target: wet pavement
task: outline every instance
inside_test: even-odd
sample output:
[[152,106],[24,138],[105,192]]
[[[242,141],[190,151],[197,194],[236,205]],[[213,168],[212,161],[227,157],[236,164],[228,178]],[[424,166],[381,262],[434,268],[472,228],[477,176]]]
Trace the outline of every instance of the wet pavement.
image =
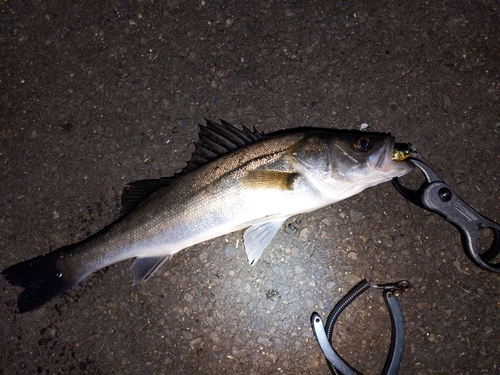
[[[0,226],[0,269],[77,241],[99,230],[118,217],[121,191],[128,181],[172,175],[182,170],[197,138],[197,123],[216,118],[268,132],[302,126],[359,130],[365,122],[371,131],[390,132],[401,142],[410,142],[457,194],[486,216],[500,223],[500,5],[498,1],[392,2],[376,5],[369,1],[316,1],[308,3],[289,1],[148,1],[85,2],[81,3],[0,1]],[[134,287],[128,261],[94,274],[70,292],[35,311],[16,315],[15,306],[18,290],[1,279],[0,312],[3,318],[0,341],[0,374],[329,374],[309,323],[313,310],[325,318],[337,300],[363,277],[377,283],[408,279],[413,288],[400,299],[408,327],[401,374],[500,374],[500,276],[474,267],[462,250],[459,233],[443,219],[410,204],[386,183],[328,208],[290,218],[254,267],[248,266],[240,231],[181,251],[149,281]],[[335,331],[335,348],[364,374],[380,374],[390,340],[390,319],[379,292],[367,292],[344,312]]]

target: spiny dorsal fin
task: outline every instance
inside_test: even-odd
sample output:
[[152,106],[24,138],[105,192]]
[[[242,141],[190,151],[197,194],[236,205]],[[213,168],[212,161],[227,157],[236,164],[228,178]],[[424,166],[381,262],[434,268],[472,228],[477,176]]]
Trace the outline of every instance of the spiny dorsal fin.
[[127,184],[124,188],[122,193],[122,197],[121,208],[119,215],[122,216],[128,213],[146,198],[160,188],[169,184],[172,178],[161,178],[159,179],[150,179],[140,180]]
[[228,152],[240,147],[251,144],[263,138],[265,134],[256,130],[250,131],[247,127],[243,126],[242,131],[236,128],[224,120],[220,120],[221,124],[216,123],[210,120],[206,119],[206,125],[199,125],[199,140],[195,145],[195,149],[191,159],[183,172],[188,172]]

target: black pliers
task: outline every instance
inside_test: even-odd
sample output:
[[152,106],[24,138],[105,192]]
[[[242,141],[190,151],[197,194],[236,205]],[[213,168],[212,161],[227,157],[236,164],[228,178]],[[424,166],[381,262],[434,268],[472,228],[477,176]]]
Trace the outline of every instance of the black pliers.
[[[480,214],[457,196],[418,156],[411,156],[405,160],[409,160],[424,173],[426,180],[416,192],[401,185],[397,177],[391,181],[395,187],[406,199],[422,208],[438,214],[445,218],[460,231],[463,245],[466,254],[475,264],[484,269],[491,272],[500,273],[500,225],[488,219]],[[487,228],[493,232],[493,241],[490,247],[485,251],[479,254],[476,243],[480,236],[480,232]]]
[[410,283],[405,280],[388,284],[370,284],[365,278],[354,287],[340,300],[336,304],[330,313],[324,326],[322,320],[319,314],[315,312],[311,315],[311,324],[318,343],[326,358],[329,369],[333,375],[362,375],[341,357],[334,349],[331,345],[334,327],[340,315],[354,300],[371,287],[381,289],[383,293],[383,297],[389,311],[391,320],[391,344],[384,367],[382,371],[382,375],[397,375],[399,371],[402,359],[405,341],[405,324],[402,310],[397,297],[405,291],[410,289]]

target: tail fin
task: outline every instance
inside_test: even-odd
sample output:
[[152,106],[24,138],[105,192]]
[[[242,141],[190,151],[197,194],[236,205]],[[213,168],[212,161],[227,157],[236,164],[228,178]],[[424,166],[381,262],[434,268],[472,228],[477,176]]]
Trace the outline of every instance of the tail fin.
[[19,312],[25,312],[33,310],[50,301],[54,298],[60,295],[77,284],[80,281],[60,268],[61,259],[67,251],[69,247],[63,247],[47,254],[36,257],[16,264],[0,272],[7,280],[10,284],[26,288],[20,293],[17,304]]

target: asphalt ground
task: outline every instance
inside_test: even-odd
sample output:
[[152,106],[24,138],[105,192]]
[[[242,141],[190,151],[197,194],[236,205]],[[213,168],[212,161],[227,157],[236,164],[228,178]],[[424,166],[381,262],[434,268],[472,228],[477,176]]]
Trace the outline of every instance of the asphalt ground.
[[[500,3],[496,1],[395,1],[376,3],[369,1],[148,1],[90,2],[0,1],[0,269],[87,237],[118,217],[122,189],[129,181],[173,175],[183,169],[197,139],[197,125],[209,117],[268,132],[303,126],[357,130],[366,123],[371,131],[390,132],[401,142],[410,142],[462,199],[486,216],[500,223]],[[408,203],[390,184],[383,184],[323,210],[290,218],[254,267],[248,266],[240,231],[182,251],[148,282],[134,287],[128,261],[94,274],[72,291],[31,313],[15,314],[18,289],[0,280],[0,374],[329,374],[310,326],[310,315],[316,310],[324,319],[337,300],[362,278],[378,283],[407,279],[413,288],[400,298],[406,322],[406,345],[400,374],[499,374],[500,312],[499,275],[480,270],[464,255],[458,231],[443,219]],[[346,310],[335,329],[334,347],[354,366],[365,374],[380,374],[390,342],[390,319],[379,292],[369,291]],[[424,177],[415,171],[406,182],[417,183]]]

